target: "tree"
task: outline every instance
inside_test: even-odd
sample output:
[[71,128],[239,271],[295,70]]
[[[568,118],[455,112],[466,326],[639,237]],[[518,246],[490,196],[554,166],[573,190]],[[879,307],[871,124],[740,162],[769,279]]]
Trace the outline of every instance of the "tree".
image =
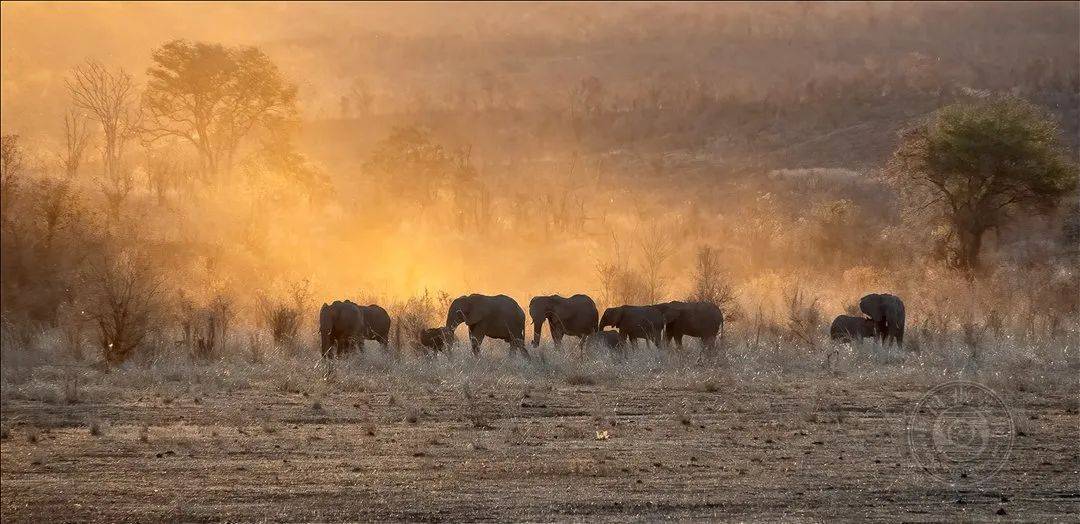
[[365,165],[365,170],[378,178],[392,193],[418,203],[422,207],[434,200],[438,190],[452,182],[451,177],[456,172],[452,154],[439,144],[433,141],[428,131],[418,127],[410,126],[395,129],[391,135],[378,143],[374,152]]
[[692,290],[687,299],[687,301],[712,303],[724,311],[729,320],[733,317],[733,310],[735,306],[735,295],[729,282],[720,265],[719,254],[717,250],[711,246],[703,245],[698,248],[695,254],[695,266],[691,273]]
[[110,365],[119,364],[135,353],[158,326],[164,287],[162,277],[156,273],[148,261],[131,253],[122,253],[104,255],[90,264],[85,275],[87,301],[85,305],[86,314],[98,326],[99,342],[105,362]]
[[68,110],[64,116],[64,128],[65,150],[57,156],[65,176],[69,181],[77,176],[82,163],[84,151],[89,142],[90,132],[86,118],[74,110]]
[[212,176],[231,169],[236,152],[243,139],[255,128],[279,120],[289,120],[295,118],[297,88],[287,81],[267,55],[255,47],[228,47],[218,44],[173,40],[152,52],[153,65],[146,71],[150,78],[143,100],[149,121],[146,130],[154,139],[172,136],[190,142],[198,152],[203,171]]
[[13,201],[23,174],[24,162],[24,153],[19,140],[19,135],[11,134],[0,137],[0,215],[6,223],[8,209]]
[[[135,112],[137,97],[136,87],[131,76],[122,69],[110,71],[98,62],[90,61],[71,70],[73,75],[66,82],[76,108],[86,111],[100,124],[104,137],[102,152],[104,175],[115,186],[116,180],[124,175],[120,162],[126,142],[133,136],[136,118]],[[68,134],[81,131],[69,129]]]
[[926,121],[905,132],[889,166],[889,174],[901,188],[904,199],[914,213],[929,212],[949,227],[957,243],[953,258],[954,264],[967,271],[977,269],[984,232],[1005,225],[1013,212],[1018,209],[1047,210],[1077,185],[1077,171],[1058,141],[1059,132],[1056,123],[1031,103],[1015,98],[995,98],[981,101],[959,103],[940,109]]

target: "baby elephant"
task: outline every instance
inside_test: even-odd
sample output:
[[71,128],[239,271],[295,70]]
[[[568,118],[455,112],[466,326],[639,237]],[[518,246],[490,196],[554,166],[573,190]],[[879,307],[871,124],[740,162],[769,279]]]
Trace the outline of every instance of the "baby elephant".
[[830,329],[830,337],[834,340],[842,342],[849,342],[856,341],[866,338],[872,338],[877,335],[876,326],[873,320],[865,317],[844,315],[838,315],[832,323]]
[[422,329],[419,333],[419,346],[433,354],[446,350],[454,343],[454,336],[452,331],[442,327]]
[[612,350],[621,348],[623,341],[618,331],[610,330],[597,331],[593,336],[596,344],[602,347],[605,347]]

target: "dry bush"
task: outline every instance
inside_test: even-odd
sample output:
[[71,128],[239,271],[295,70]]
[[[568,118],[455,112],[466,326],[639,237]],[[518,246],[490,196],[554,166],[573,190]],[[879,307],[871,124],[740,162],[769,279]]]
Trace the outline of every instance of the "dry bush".
[[181,342],[193,357],[205,360],[219,354],[224,347],[236,314],[233,300],[222,292],[216,292],[205,304],[197,304],[191,299],[181,296],[177,314],[183,338]]
[[310,288],[310,281],[305,279],[294,283],[288,286],[288,290],[276,298],[264,294],[260,299],[260,314],[263,325],[269,331],[274,342],[280,346],[287,347],[294,345],[299,341],[298,336],[311,309],[312,301],[312,294]]
[[690,275],[692,290],[687,299],[687,301],[712,303],[722,310],[725,322],[736,320],[742,315],[729,277],[720,265],[717,249],[710,246],[700,246],[695,253],[695,266]]
[[96,417],[92,417],[88,422],[88,428],[90,435],[95,436],[101,436],[105,434],[106,428],[105,423],[100,419]]
[[793,337],[812,347],[817,347],[823,320],[823,316],[818,303],[818,297],[809,295],[806,291],[800,288],[796,288],[785,294],[786,316],[786,328]]
[[163,282],[153,266],[146,260],[130,252],[121,252],[114,257],[108,257],[90,264],[84,276],[86,299],[85,312],[98,326],[99,342],[105,362],[111,365],[119,364],[134,354],[143,344],[151,333],[160,329],[160,319]]

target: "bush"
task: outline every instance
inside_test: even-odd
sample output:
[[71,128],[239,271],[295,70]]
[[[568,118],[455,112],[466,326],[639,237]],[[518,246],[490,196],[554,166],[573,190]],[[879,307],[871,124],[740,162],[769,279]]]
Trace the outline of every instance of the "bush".
[[264,295],[260,301],[260,312],[263,323],[270,333],[275,343],[285,346],[295,344],[307,313],[311,307],[311,301],[310,282],[306,279],[290,285],[288,291],[280,298],[272,298]]
[[105,362],[110,365],[116,365],[123,362],[136,352],[151,332],[159,328],[158,324],[161,307],[160,301],[163,285],[161,278],[147,261],[130,252],[123,252],[115,257],[108,257],[90,264],[85,276],[87,301],[85,310],[87,314],[97,325],[101,350]]

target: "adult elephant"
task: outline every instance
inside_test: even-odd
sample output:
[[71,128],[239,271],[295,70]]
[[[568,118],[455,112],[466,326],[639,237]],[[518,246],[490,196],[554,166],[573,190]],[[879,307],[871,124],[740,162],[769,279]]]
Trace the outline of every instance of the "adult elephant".
[[532,346],[536,348],[539,344],[543,324],[547,320],[554,344],[560,347],[563,336],[574,336],[579,338],[579,348],[583,346],[587,338],[597,331],[597,326],[599,315],[594,301],[586,295],[576,294],[568,298],[556,295],[534,297],[529,303],[529,311],[534,327],[534,336],[532,340]]
[[364,333],[366,328],[362,311],[358,305],[348,300],[344,301],[335,301],[329,304],[325,304],[321,307],[319,320],[320,338],[320,347],[323,357],[332,356],[339,356],[345,354],[353,347],[362,343]]
[[842,342],[849,342],[861,340],[865,338],[871,338],[877,335],[876,328],[876,324],[873,319],[860,316],[840,315],[835,318],[830,327],[830,338]]
[[664,333],[664,343],[670,343],[673,339],[680,351],[683,347],[682,336],[698,337],[706,351],[711,352],[715,347],[716,341],[723,327],[724,317],[719,307],[709,302],[688,302],[674,301],[655,305],[663,314],[665,322]]
[[373,304],[366,306],[359,306],[364,318],[364,324],[363,339],[376,341],[380,343],[384,349],[388,347],[388,339],[391,321],[390,317],[386,310],[378,305]]
[[642,306],[625,305],[606,309],[600,319],[599,330],[611,326],[617,328],[623,341],[629,339],[635,347],[638,339],[644,339],[653,343],[657,348],[661,348],[661,336],[665,322],[661,310],[653,306]]
[[445,328],[451,332],[463,322],[469,327],[469,336],[474,354],[479,355],[480,346],[486,337],[504,340],[510,344],[511,350],[518,349],[525,357],[529,356],[524,344],[525,313],[515,300],[505,295],[491,296],[475,294],[458,297],[452,302],[448,310]]
[[875,324],[876,334],[884,343],[892,341],[902,348],[905,322],[905,309],[903,301],[897,296],[889,294],[868,294],[860,300],[859,307],[862,312],[872,319]]

